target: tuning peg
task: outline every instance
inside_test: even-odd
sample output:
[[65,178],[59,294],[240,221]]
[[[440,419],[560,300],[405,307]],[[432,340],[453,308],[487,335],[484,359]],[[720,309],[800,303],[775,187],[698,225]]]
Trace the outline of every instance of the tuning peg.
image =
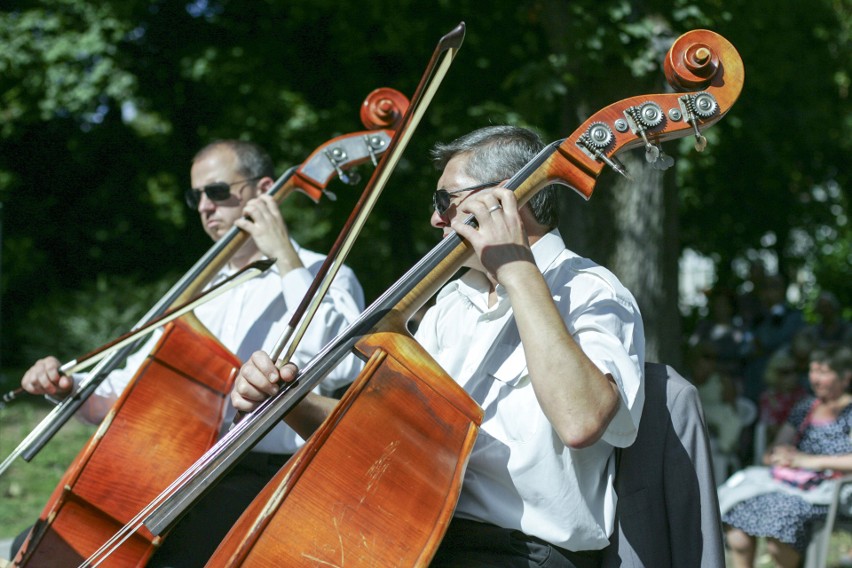
[[687,94],[679,97],[680,105],[686,117],[687,122],[691,124],[693,128],[696,140],[694,146],[697,152],[701,152],[707,147],[707,139],[702,135],[698,126],[698,118],[707,119],[713,116],[718,111],[719,106],[714,96],[707,92],[703,91],[693,94]]
[[653,168],[663,171],[669,169],[674,163],[674,159],[670,156],[666,154],[661,152],[659,159],[652,164]]
[[333,147],[335,148],[326,149],[324,153],[326,157],[334,168],[340,180],[348,185],[355,185],[360,181],[361,177],[356,171],[345,172],[338,164],[348,161],[348,156],[345,150],[341,147]]
[[628,179],[631,179],[624,165],[614,156],[612,158],[608,157],[604,153],[605,148],[614,140],[614,135],[609,126],[601,122],[595,122],[590,125],[586,132],[578,138],[577,143],[581,148],[598,160],[602,161],[618,173]]
[[660,147],[653,144],[647,143],[646,148],[645,159],[654,169],[665,170],[671,167],[674,162],[673,158],[664,153]]
[[354,185],[358,184],[361,180],[361,175],[357,171],[353,170],[345,171],[337,167],[335,167],[339,178],[342,182],[348,185]]
[[660,148],[650,143],[646,142],[645,149],[645,158],[647,163],[653,164],[657,162],[660,158],[661,152]]
[[378,156],[377,151],[383,149],[386,145],[384,140],[380,136],[373,134],[365,134],[363,138],[365,144],[374,167],[378,166]]
[[703,152],[707,145],[707,138],[700,134],[697,127],[695,127],[696,135],[696,141],[694,145],[695,150],[699,152]]
[[632,178],[623,163],[614,156],[611,158],[601,154],[600,159],[609,166],[615,171],[627,179],[632,181]]

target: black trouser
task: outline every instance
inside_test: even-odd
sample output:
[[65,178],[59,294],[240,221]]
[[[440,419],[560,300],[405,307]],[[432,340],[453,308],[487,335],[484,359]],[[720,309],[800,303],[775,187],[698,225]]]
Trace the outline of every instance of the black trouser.
[[451,522],[446,534],[429,568],[478,568],[482,567],[513,568],[543,567],[548,568],[598,568],[601,564],[601,551],[591,551],[573,552],[555,546],[517,530],[504,529],[493,525],[462,519],[454,518]]
[[166,535],[162,545],[154,554],[147,565],[148,568],[199,568],[203,567],[232,526],[267,483],[281,468],[290,456],[286,455],[249,452],[239,463],[194,506],[178,522]]

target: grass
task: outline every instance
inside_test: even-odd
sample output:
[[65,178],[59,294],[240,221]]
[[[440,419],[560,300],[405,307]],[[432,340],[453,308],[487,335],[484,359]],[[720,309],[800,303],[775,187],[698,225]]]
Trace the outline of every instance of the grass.
[[[72,418],[63,427],[28,463],[19,457],[0,478],[0,539],[12,538],[35,522],[66,469],[89,439],[95,428]],[[5,460],[50,411],[53,405],[41,398],[26,396],[11,403],[0,411],[0,460]]]

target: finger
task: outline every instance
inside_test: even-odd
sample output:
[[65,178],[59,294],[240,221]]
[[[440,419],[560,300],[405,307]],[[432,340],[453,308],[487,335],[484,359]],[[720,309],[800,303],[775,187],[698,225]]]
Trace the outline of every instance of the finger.
[[238,395],[245,400],[255,402],[262,402],[277,392],[279,387],[275,384],[266,381],[262,375],[257,373],[256,369],[251,372],[241,375],[239,380],[235,384],[235,390]]
[[265,193],[260,195],[256,198],[258,202],[262,204],[271,214],[279,213],[280,211],[278,203],[268,194]]
[[261,195],[251,200],[247,203],[246,208],[251,210],[254,214],[262,217],[265,219],[274,219],[281,216],[277,203],[268,194],[261,194]]
[[260,403],[243,397],[235,387],[230,396],[232,404],[237,411],[245,413],[253,411]]
[[256,225],[254,223],[251,219],[245,217],[241,217],[234,221],[234,225],[240,229],[252,235],[256,229]]
[[50,381],[46,374],[39,372],[33,379],[31,392],[34,394],[53,394],[54,388],[53,384]]
[[276,393],[279,388],[277,384],[270,381],[268,375],[263,373],[255,367],[251,366],[247,366],[242,370],[238,379],[235,384],[235,389],[241,396],[245,396],[250,400],[263,400]]
[[298,374],[298,369],[296,365],[289,362],[280,369],[280,374],[281,380],[287,382],[291,382],[295,380]]
[[57,384],[60,390],[64,392],[70,391],[73,386],[73,379],[65,375],[60,375],[59,379]]
[[273,383],[277,383],[281,378],[280,373],[274,362],[269,355],[269,354],[263,351],[255,351],[250,358],[250,362],[261,374],[265,376],[267,381]]
[[32,371],[28,371],[22,379],[21,384],[22,388],[27,392],[35,395],[44,394],[44,393],[38,379],[37,375]]
[[473,226],[469,225],[464,222],[464,219],[459,216],[456,216],[450,220],[450,226],[461,237],[470,242],[477,238],[478,234],[478,230]]
[[484,219],[487,214],[487,210],[494,205],[498,203],[492,193],[483,191],[470,196],[459,204],[460,211],[464,213],[476,215],[477,220]]

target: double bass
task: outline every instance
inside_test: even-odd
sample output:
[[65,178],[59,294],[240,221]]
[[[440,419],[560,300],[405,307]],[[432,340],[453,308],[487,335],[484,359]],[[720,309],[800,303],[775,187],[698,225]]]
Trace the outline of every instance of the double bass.
[[[457,234],[451,233],[370,306],[359,319],[301,369],[297,377],[241,421],[198,461],[186,482],[155,504],[142,524],[157,534],[208,484],[212,482],[307,395],[340,358],[354,349],[367,360],[365,369],[324,423],[270,482],[234,526],[208,563],[208,568],[252,566],[425,566],[431,561],[451,518],[483,412],[410,335],[405,323],[460,268],[473,250]],[[743,89],[744,71],[741,59],[730,42],[708,30],[695,30],[676,39],[663,64],[670,84],[680,92],[637,96],[618,101],[592,115],[570,135],[549,145],[505,184],[523,205],[539,190],[554,183],[568,186],[588,200],[605,165],[624,173],[616,153],[641,146],[653,167],[666,166],[660,142],[694,134],[699,151],[707,144],[701,131],[719,121],[729,111]]]
[[[219,343],[191,313],[167,325],[159,342],[82,451],[67,470],[15,560],[15,566],[77,566],[213,444],[219,435],[228,395],[240,361]],[[333,177],[350,173],[353,166],[372,160],[375,165],[395,135],[393,128],[407,108],[407,98],[392,89],[379,89],[370,94],[362,106],[361,116],[369,130],[336,137],[319,147],[302,165],[287,172],[272,188],[273,198],[279,202],[288,194],[299,189],[317,201]],[[245,234],[235,227],[213,247],[216,251],[192,283],[184,288],[178,298],[195,294],[246,240]],[[163,538],[141,532],[116,551],[113,566],[143,566]]]
[[[279,204],[294,191],[300,191],[317,203],[326,194],[332,201],[334,196],[325,189],[335,175],[348,184],[354,184],[358,178],[349,170],[369,160],[375,165],[390,145],[393,134],[393,126],[400,121],[408,107],[408,100],[395,89],[381,88],[371,92],[361,105],[360,118],[368,131],[339,136],[320,146],[301,166],[292,168],[283,174],[267,192]],[[120,365],[127,356],[142,345],[143,337],[112,351],[106,357],[102,358],[76,390],[55,407],[0,465],[1,476],[19,456],[29,462],[80,408],[112,371]],[[192,302],[211,280],[246,242],[248,234],[233,226],[191,267],[137,323],[130,332],[140,330],[178,307]],[[1,396],[3,404],[10,402],[23,394],[23,389],[17,389]],[[62,366],[63,373],[87,367],[76,365],[67,364]]]

